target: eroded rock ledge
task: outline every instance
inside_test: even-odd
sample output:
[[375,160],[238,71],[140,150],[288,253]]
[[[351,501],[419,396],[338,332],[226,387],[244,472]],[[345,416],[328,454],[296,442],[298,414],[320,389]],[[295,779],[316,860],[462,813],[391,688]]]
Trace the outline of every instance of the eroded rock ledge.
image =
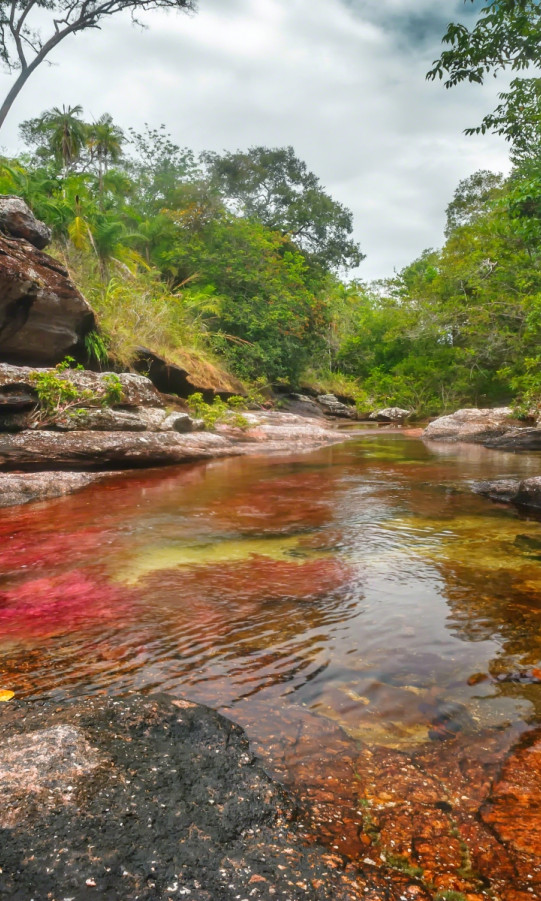
[[423,901],[429,897],[416,880],[397,873],[361,872],[319,846],[303,844],[298,832],[296,806],[288,792],[270,779],[253,756],[243,729],[208,708],[162,696],[143,697],[136,695],[123,699],[87,699],[69,702],[19,703],[3,707],[0,747],[0,830],[2,834],[2,869],[0,873],[0,898],[69,898],[73,901],[87,901],[92,897],[114,899],[171,899],[188,897],[194,901],[232,901],[239,898],[325,901],[384,901]]

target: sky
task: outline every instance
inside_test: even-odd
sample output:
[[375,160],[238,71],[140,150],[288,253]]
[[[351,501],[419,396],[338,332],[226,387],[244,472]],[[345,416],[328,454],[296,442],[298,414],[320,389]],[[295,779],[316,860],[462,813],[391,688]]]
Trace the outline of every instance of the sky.
[[[353,211],[356,237],[366,257],[357,274],[367,280],[389,276],[416,258],[425,248],[442,246],[446,207],[459,181],[481,168],[507,172],[508,152],[506,142],[494,136],[464,137],[463,128],[477,124],[497,103],[497,93],[506,87],[502,80],[489,79],[485,86],[462,85],[447,92],[440,82],[426,82],[425,75],[432,61],[440,55],[441,39],[448,21],[472,18],[475,9],[459,0],[200,0],[196,15],[156,12],[144,14],[145,29],[134,27],[126,16],[109,19],[100,32],[87,32],[66,39],[51,58],[52,65],[42,65],[30,78],[9,115],[0,138],[0,144],[9,154],[19,150],[18,123],[53,106],[82,104],[87,120],[108,111],[122,128],[165,125],[175,141],[196,151],[245,149],[253,145],[293,146],[331,195]],[[12,77],[0,74],[0,89],[8,91]]]

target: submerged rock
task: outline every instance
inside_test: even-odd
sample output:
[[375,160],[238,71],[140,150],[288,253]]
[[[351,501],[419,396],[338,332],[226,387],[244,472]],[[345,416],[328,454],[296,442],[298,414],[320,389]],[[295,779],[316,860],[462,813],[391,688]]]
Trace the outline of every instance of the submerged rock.
[[0,750],[0,807],[3,830],[0,895],[11,898],[54,897],[86,901],[90,896],[129,899],[166,899],[186,896],[197,901],[228,901],[239,897],[266,901],[275,898],[348,901],[429,897],[416,881],[399,874],[345,868],[340,856],[303,842],[296,827],[297,807],[289,793],[270,779],[253,756],[243,729],[209,709],[186,701],[175,701],[165,696],[143,697],[135,695],[122,699],[88,699],[71,702],[9,705],[3,712],[3,729]]

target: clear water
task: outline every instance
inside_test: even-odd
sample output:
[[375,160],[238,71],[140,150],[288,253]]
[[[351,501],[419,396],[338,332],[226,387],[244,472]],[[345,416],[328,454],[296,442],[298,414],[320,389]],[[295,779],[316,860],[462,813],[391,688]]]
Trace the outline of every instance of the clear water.
[[0,523],[0,688],[12,689],[18,697],[35,698],[162,690],[215,706],[246,727],[257,748],[272,761],[272,747],[294,745],[302,721],[341,727],[350,738],[372,748],[413,749],[460,732],[473,735],[487,729],[508,729],[541,721],[541,685],[501,680],[507,674],[535,671],[541,663],[541,520],[474,495],[469,488],[475,479],[540,474],[541,457],[498,453],[474,446],[432,445],[398,434],[373,434],[305,455],[230,459],[120,478],[58,501],[2,511]]

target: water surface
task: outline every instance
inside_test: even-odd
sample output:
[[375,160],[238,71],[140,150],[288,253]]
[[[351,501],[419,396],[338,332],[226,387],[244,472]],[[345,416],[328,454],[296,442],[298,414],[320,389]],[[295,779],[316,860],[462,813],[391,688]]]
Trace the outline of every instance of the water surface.
[[[2,512],[0,527],[0,686],[30,698],[164,690],[215,706],[245,726],[260,752],[287,778],[287,749],[297,748],[300,731],[308,721],[323,736],[339,726],[344,736],[372,749],[422,749],[458,735],[478,735],[492,729],[514,733],[541,720],[541,685],[507,680],[510,675],[533,671],[541,663],[541,520],[492,503],[470,492],[474,479],[540,474],[541,457],[492,452],[478,446],[429,445],[400,434],[374,434],[305,455],[230,459],[120,478],[65,499]],[[296,752],[296,764],[302,755],[317,754],[317,741]]]

